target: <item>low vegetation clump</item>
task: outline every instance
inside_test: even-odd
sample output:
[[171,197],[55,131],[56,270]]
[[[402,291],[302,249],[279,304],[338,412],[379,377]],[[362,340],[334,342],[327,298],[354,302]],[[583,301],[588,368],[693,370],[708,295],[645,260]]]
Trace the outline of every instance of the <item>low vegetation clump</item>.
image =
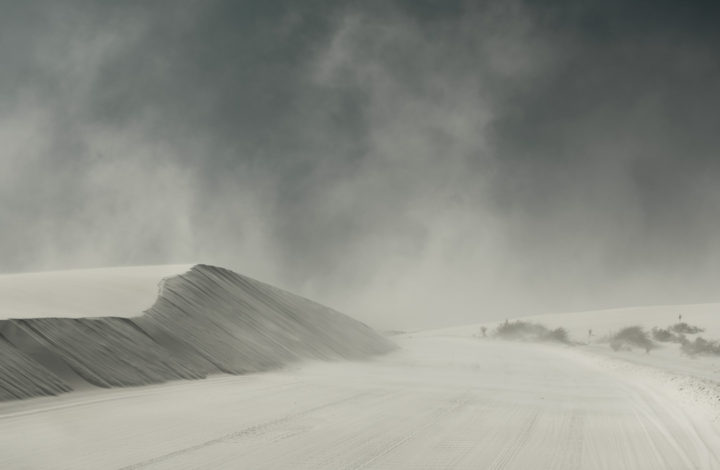
[[719,341],[707,340],[701,337],[697,337],[694,341],[686,340],[681,343],[681,350],[685,353],[692,356],[697,355],[720,355],[720,345]]
[[500,325],[495,332],[495,336],[504,339],[510,340],[533,341],[548,341],[564,343],[569,343],[567,331],[563,328],[550,329],[541,324],[519,321],[507,322]]
[[653,327],[649,333],[638,326],[633,326],[624,328],[618,332],[607,336],[604,342],[609,342],[612,349],[616,351],[623,350],[631,350],[636,347],[649,352],[659,346],[654,341],[661,343],[678,343],[682,352],[691,356],[700,355],[711,355],[720,356],[720,341],[706,339],[699,336],[689,340],[686,335],[695,335],[705,331],[703,328],[683,322],[679,322],[666,328]]
[[690,325],[684,322],[674,324],[670,329],[674,332],[680,334],[694,334],[701,333],[705,331],[704,329],[693,325]]
[[612,336],[610,343],[611,348],[616,351],[621,350],[630,350],[634,347],[643,348],[648,354],[650,350],[655,349],[655,345],[649,337],[648,333],[639,326],[633,326],[624,328]]
[[653,327],[651,331],[652,337],[655,341],[662,342],[666,342],[681,343],[686,337],[682,334],[677,334],[670,330],[672,329],[665,329]]

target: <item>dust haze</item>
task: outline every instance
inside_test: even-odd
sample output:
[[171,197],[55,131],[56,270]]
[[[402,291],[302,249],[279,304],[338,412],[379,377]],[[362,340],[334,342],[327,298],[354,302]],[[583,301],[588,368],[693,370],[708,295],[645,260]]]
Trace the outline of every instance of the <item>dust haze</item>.
[[145,264],[201,262],[218,264],[319,300],[381,328],[409,329],[502,319],[515,315],[645,304],[718,301],[720,208],[718,111],[720,104],[718,6],[664,2],[558,2],[539,7],[529,2],[396,1],[392,2],[199,2],[0,2],[0,266],[2,272]]

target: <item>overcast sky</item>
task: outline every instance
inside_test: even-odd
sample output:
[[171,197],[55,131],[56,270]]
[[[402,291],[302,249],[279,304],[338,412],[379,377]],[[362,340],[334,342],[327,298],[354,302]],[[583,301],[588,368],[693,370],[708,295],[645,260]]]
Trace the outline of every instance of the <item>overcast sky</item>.
[[632,305],[720,301],[720,18],[717,3],[601,0],[555,2],[422,0],[334,1],[0,1],[0,272],[11,272],[98,266],[195,262],[218,264],[320,300],[381,328],[416,328],[498,319],[524,314]]

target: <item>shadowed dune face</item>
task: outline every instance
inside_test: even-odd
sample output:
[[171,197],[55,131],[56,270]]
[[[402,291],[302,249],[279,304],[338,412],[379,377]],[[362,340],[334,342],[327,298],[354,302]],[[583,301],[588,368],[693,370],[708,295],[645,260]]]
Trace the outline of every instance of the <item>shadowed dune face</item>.
[[155,304],[141,316],[130,318],[38,318],[0,321],[0,348],[3,353],[0,360],[0,400],[61,393],[88,384],[103,387],[129,386],[163,382],[168,380],[201,378],[216,372],[239,374],[276,368],[302,358],[330,360],[363,358],[391,351],[395,345],[365,325],[319,304],[224,269],[199,264],[185,274],[165,279]]
[[54,374],[7,341],[4,335],[0,335],[0,400],[17,399],[45,395],[54,395],[72,390],[70,386]]

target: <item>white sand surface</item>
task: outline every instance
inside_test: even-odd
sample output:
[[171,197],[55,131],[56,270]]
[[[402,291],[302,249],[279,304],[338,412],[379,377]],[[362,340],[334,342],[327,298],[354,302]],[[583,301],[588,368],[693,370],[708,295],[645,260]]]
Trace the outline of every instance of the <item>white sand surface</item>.
[[0,320],[11,318],[64,317],[70,318],[115,316],[128,317],[137,316],[152,306],[158,295],[159,284],[162,279],[188,271],[193,265],[160,265],[150,266],[119,267],[0,275]]
[[103,469],[479,469],[720,469],[720,436],[714,424],[696,407],[678,400],[670,385],[649,375],[605,367],[585,358],[572,348],[465,338],[409,335],[397,339],[403,349],[369,362],[309,363],[279,372],[242,376],[221,376],[197,382],[174,383],[129,389],[73,393],[53,398],[42,398],[0,404],[0,468]]

